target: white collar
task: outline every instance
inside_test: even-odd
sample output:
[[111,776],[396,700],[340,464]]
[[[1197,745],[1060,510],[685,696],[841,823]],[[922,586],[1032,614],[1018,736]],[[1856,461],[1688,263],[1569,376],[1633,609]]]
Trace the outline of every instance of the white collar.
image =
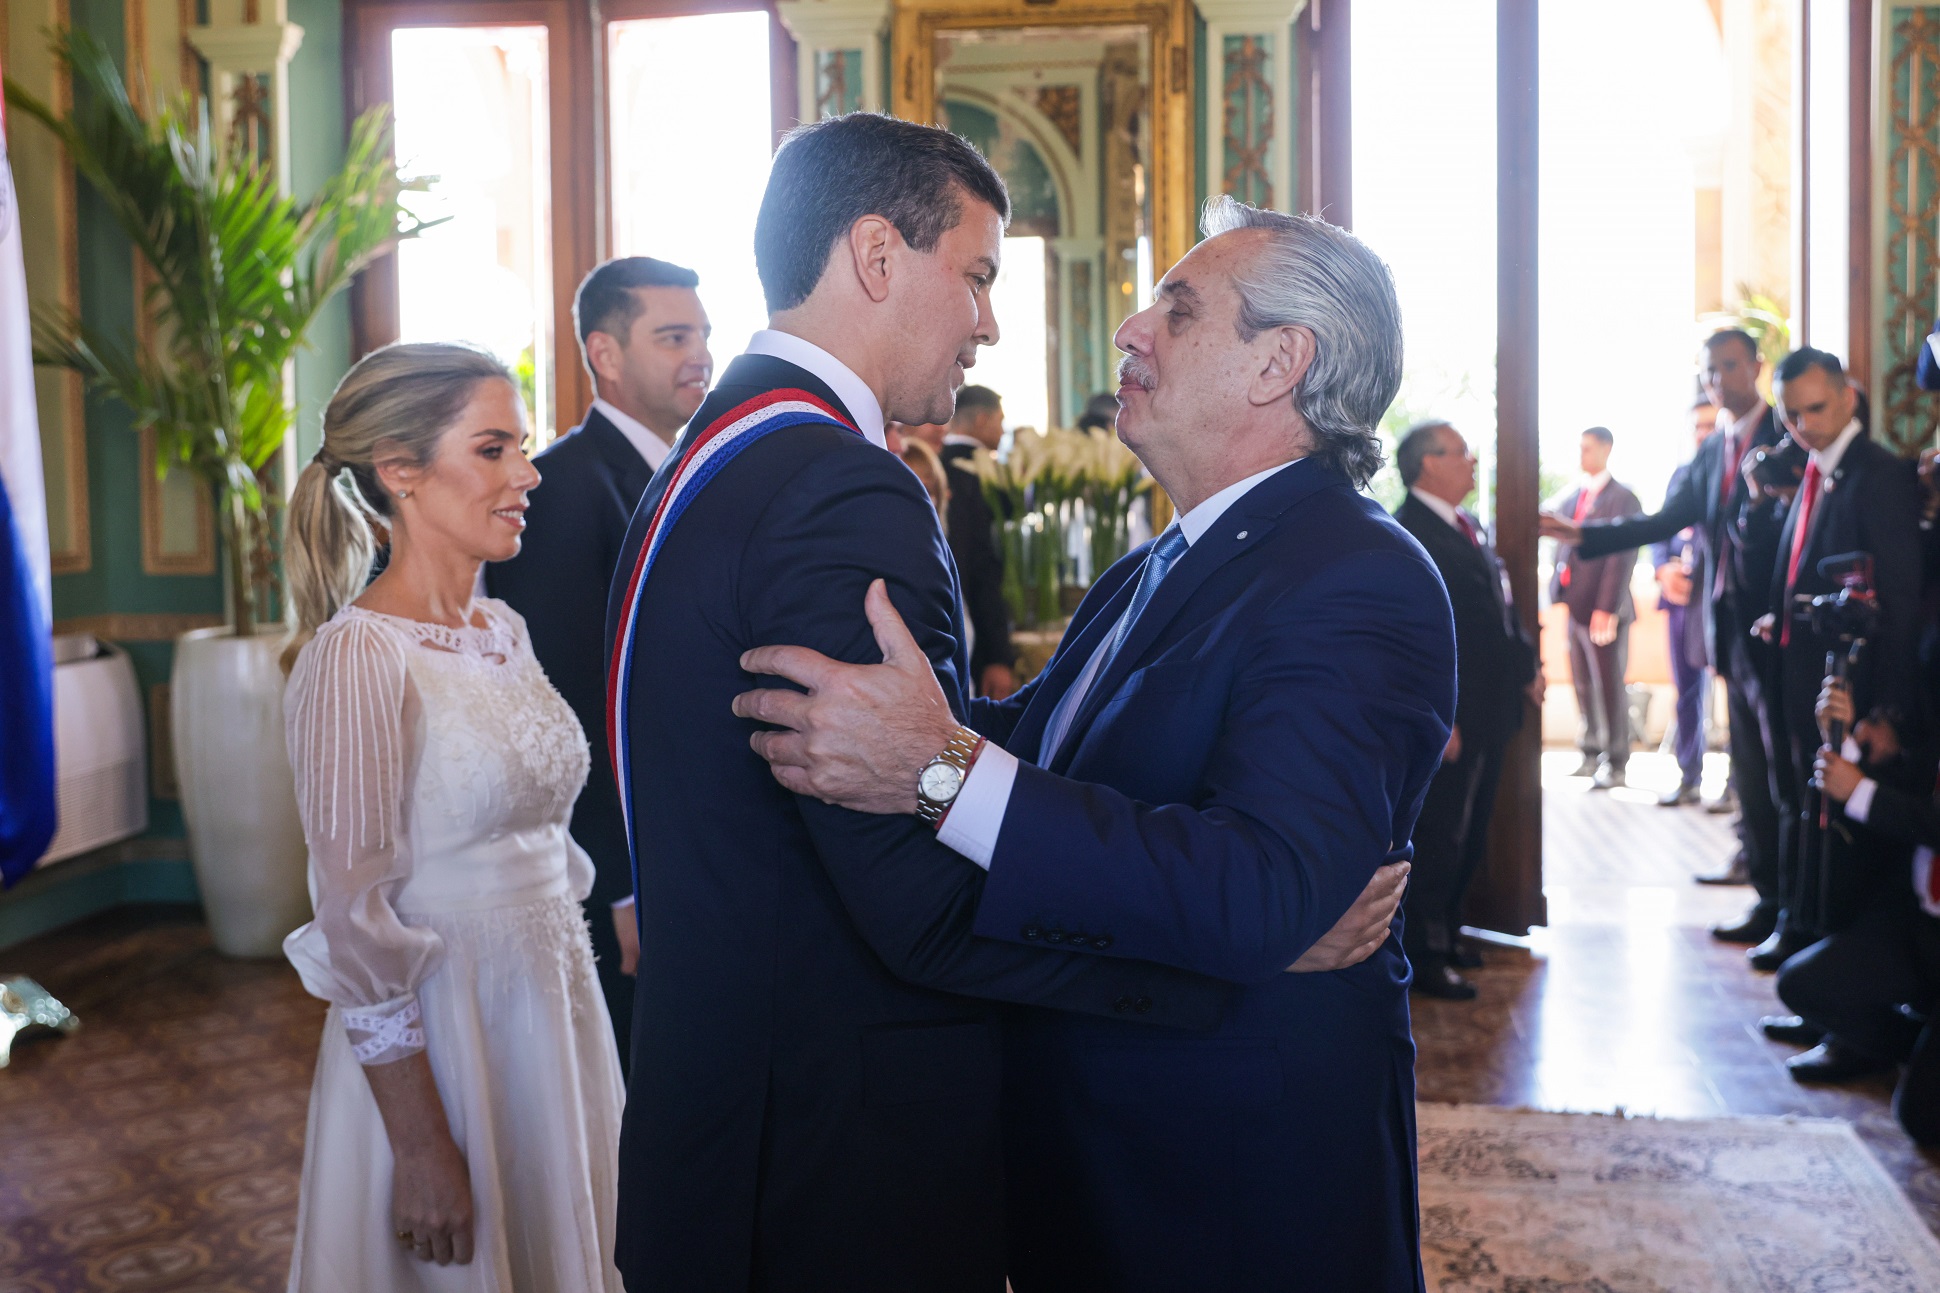
[[1266,469],[1225,487],[1203,501],[1189,511],[1179,516],[1176,523],[1190,546],[1211,529],[1228,509],[1259,484],[1301,459],[1297,458]]
[[1444,500],[1425,491],[1418,487],[1410,487],[1409,491],[1412,496],[1433,512],[1452,528],[1459,530],[1458,509]]
[[670,451],[670,445],[644,424],[606,400],[596,397],[591,406],[622,433],[645,461],[650,470],[657,470]]
[[1610,471],[1606,468],[1593,476],[1587,477],[1581,481],[1579,488],[1593,494],[1600,493],[1603,488],[1609,484],[1612,478]]
[[1836,471],[1848,447],[1861,433],[1861,425],[1855,416],[1848,424],[1837,439],[1824,450],[1811,452],[1810,458],[1817,466],[1822,478],[1830,478]]
[[763,329],[753,335],[745,353],[777,358],[806,370],[827,385],[854,420],[856,426],[871,443],[886,450],[885,423],[879,400],[866,384],[846,365],[823,349],[799,337],[774,329]]
[[984,448],[982,442],[971,436],[955,433],[950,433],[945,435],[942,442],[944,446],[965,446],[973,448]]

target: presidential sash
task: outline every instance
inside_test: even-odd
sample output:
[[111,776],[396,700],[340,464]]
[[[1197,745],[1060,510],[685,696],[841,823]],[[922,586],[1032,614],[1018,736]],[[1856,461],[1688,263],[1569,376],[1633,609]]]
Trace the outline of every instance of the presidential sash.
[[742,451],[775,431],[802,424],[833,424],[862,435],[848,418],[810,392],[785,388],[764,393],[725,412],[686,443],[647,527],[626,587],[613,655],[609,665],[607,722],[610,754],[615,768],[637,892],[638,884],[638,849],[634,829],[633,793],[626,719],[632,670],[632,651],[644,588],[655,561],[673,527],[707,484]]

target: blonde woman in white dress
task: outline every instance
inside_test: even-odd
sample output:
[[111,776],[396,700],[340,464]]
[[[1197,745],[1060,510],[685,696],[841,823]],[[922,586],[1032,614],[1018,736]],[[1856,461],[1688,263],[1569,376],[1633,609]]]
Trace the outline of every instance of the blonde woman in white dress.
[[[540,478],[523,453],[524,409],[509,372],[492,356],[457,345],[398,345],[370,354],[343,380],[326,411],[324,444],[294,489],[287,558],[299,624],[285,705],[316,916],[283,945],[309,991],[330,1003],[312,1094],[290,1289],[299,1293],[385,1293],[390,1290],[562,1293],[621,1289],[612,1261],[621,1075],[579,904],[592,886],[592,867],[566,830],[588,768],[587,738],[534,659],[522,619],[498,601],[472,597],[481,562],[509,558],[520,548],[526,493]],[[390,563],[367,588],[375,521],[389,530]]]

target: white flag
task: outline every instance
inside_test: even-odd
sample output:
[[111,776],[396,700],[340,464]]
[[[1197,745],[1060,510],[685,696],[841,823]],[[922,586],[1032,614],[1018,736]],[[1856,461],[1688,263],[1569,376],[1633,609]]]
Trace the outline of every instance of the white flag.
[[31,333],[18,205],[7,154],[4,117],[0,115],[0,481],[4,482],[29,570],[40,597],[44,623],[52,620],[49,542],[31,346]]

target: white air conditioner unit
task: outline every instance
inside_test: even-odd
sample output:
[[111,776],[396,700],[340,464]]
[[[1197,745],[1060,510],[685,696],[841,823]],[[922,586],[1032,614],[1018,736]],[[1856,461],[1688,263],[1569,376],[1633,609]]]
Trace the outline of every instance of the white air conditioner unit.
[[140,694],[131,662],[124,651],[84,634],[55,637],[54,705],[59,829],[39,865],[43,866],[140,833],[148,828],[148,803],[144,727]]

